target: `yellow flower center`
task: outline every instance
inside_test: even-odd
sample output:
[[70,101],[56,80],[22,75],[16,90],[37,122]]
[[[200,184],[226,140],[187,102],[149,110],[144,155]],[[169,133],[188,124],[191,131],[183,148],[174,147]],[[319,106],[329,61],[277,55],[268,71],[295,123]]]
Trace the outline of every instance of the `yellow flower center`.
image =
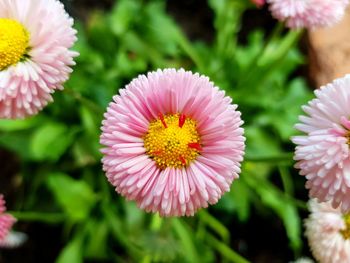
[[348,131],[345,136],[345,138],[347,139],[347,143],[350,147],[350,132]]
[[150,124],[148,131],[144,137],[144,145],[146,149],[146,153],[154,160],[159,168],[164,169],[167,167],[171,167],[180,168],[186,166],[196,158],[201,150],[200,139],[199,135],[196,129],[196,122],[190,118],[186,118],[184,114],[169,114],[164,116],[160,114],[158,119],[153,120]]
[[8,67],[17,63],[22,59],[25,54],[28,47],[29,39],[29,34],[23,26],[18,22],[12,19],[0,18],[0,71]]
[[349,239],[350,237],[350,213],[343,216],[343,217],[345,225],[345,229],[341,230],[340,232],[344,238],[345,239]]

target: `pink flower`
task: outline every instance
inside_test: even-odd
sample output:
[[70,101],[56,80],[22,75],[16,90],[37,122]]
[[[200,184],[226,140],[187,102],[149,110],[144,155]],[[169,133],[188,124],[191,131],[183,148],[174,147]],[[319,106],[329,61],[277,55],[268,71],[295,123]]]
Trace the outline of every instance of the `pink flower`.
[[277,19],[281,21],[285,21],[288,27],[293,28],[307,28],[312,29],[331,26],[339,22],[342,18],[344,16],[345,10],[349,2],[348,0],[266,0],[270,5],[270,9],[273,16]]
[[7,243],[7,240],[10,235],[9,236],[9,231],[10,231],[13,225],[16,221],[16,219],[11,215],[4,212],[6,212],[5,201],[2,194],[1,196],[0,194],[0,247],[5,247]]
[[106,147],[101,150],[104,155],[102,160],[104,169],[110,182],[116,187],[116,191],[130,200],[135,200],[140,208],[150,212],[159,212],[161,216],[175,216],[192,215],[200,208],[216,203],[225,192],[229,191],[232,181],[238,177],[245,147],[240,112],[236,111],[237,105],[231,104],[232,100],[210,82],[207,77],[201,76],[183,70],[165,69],[139,76],[135,79],[124,89],[120,90],[120,95],[114,97],[107,110],[102,128],[101,143]]
[[68,78],[72,70],[70,66],[74,65],[73,57],[78,53],[69,50],[76,40],[76,30],[72,29],[73,21],[64,10],[63,4],[56,0],[0,0],[0,7],[0,118],[23,118],[30,115],[34,115],[52,100],[51,94],[57,89],[63,89],[62,85]]
[[343,212],[350,211],[350,153],[349,149],[350,137],[350,74],[315,91],[316,98],[310,101],[308,105],[302,107],[308,116],[299,116],[301,123],[297,124],[295,128],[307,134],[302,136],[297,136],[291,139],[297,145],[294,158],[298,161],[296,167],[300,169],[300,174],[306,176],[307,181],[306,186],[310,191],[310,196],[316,198],[322,202],[327,201],[331,201],[334,208],[340,205]]
[[259,8],[263,7],[265,4],[265,0],[252,0],[250,1],[254,4]]
[[321,263],[343,263],[350,262],[350,218],[349,214],[346,215],[342,214],[340,210],[332,208],[331,203],[318,203],[314,200],[310,200],[309,205],[311,212],[308,219],[305,220],[306,234],[312,253],[316,260]]

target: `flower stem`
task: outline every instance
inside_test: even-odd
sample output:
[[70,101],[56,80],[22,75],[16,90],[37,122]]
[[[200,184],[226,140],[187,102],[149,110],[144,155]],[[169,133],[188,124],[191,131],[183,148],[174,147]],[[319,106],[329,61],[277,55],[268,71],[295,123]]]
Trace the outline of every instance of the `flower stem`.
[[[153,214],[152,217],[150,224],[150,229],[155,232],[158,232],[161,228],[163,221],[163,219],[157,214]],[[145,255],[141,261],[141,263],[151,263],[152,261],[152,256],[150,255]]]
[[156,231],[160,230],[163,222],[163,220],[158,214],[154,214],[152,217],[151,223],[150,225],[150,229],[154,231]]
[[62,222],[65,221],[66,217],[64,214],[60,213],[53,213],[33,212],[24,212],[12,211],[8,211],[8,213],[12,214],[14,217],[21,221],[32,221],[45,223],[50,224],[57,224]]
[[200,56],[197,52],[192,46],[191,44],[185,36],[181,33],[177,36],[178,43],[183,50],[183,51],[187,53],[187,54],[196,65],[201,73],[205,73],[205,65]]
[[308,211],[308,208],[305,202],[301,200],[297,199],[283,191],[275,185],[264,179],[260,178],[252,173],[251,172],[249,176],[241,176],[242,180],[244,180],[252,189],[256,188],[257,183],[258,184],[263,187],[265,187],[271,190],[272,191],[282,199],[284,199],[289,202],[293,204],[295,206],[305,211]]
[[287,168],[287,167],[280,165],[278,167],[280,176],[283,184],[284,190],[285,191],[287,195],[292,196],[294,195],[294,188],[292,179],[290,174]]
[[262,85],[268,78],[281,64],[287,55],[290,51],[297,43],[299,39],[300,39],[304,32],[303,30],[291,30],[282,38],[282,40],[278,41],[272,36],[268,43],[264,47],[259,56],[255,58],[253,62],[242,74],[237,85],[237,89],[243,90],[242,96],[246,96],[247,92],[251,92],[251,89],[247,88]]
[[265,162],[272,163],[291,162],[293,161],[293,153],[291,152],[287,152],[289,153],[283,153],[279,155],[275,156],[264,156],[258,157],[250,156],[248,155],[244,157],[244,160],[248,162]]
[[222,242],[221,242],[211,235],[207,233],[206,237],[206,241],[224,257],[232,262],[237,263],[249,263],[249,261],[240,255],[225,244]]

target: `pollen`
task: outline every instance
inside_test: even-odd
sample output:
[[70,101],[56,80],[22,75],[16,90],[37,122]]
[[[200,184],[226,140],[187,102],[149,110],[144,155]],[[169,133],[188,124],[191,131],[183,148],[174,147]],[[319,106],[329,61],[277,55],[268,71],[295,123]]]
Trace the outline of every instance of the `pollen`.
[[186,118],[184,114],[168,114],[164,116],[161,113],[158,118],[150,122],[148,131],[144,136],[144,145],[146,152],[156,163],[159,168],[164,169],[167,167],[181,168],[186,166],[196,159],[196,157],[200,154],[201,148],[200,141],[200,137],[196,129],[197,125],[196,121],[190,118]]
[[29,38],[29,34],[22,24],[12,19],[0,18],[0,71],[6,68],[19,62],[25,55],[28,48]]
[[345,229],[340,230],[340,232],[345,240],[349,239],[350,237],[350,214],[347,214],[343,216],[344,221]]

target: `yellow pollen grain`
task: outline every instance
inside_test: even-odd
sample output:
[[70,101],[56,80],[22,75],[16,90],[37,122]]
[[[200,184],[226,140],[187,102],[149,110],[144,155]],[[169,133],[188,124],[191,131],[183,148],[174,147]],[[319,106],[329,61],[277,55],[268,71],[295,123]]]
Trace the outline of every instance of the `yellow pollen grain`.
[[170,167],[180,168],[186,166],[196,158],[199,154],[198,150],[195,149],[188,146],[189,143],[200,143],[200,138],[196,128],[196,122],[190,118],[186,118],[184,125],[179,128],[179,114],[169,114],[164,116],[164,119],[167,126],[166,129],[159,118],[150,123],[148,131],[144,137],[144,144],[147,154],[156,162],[157,166],[163,169]]
[[19,62],[25,54],[28,47],[29,39],[29,34],[23,26],[18,22],[12,19],[0,18],[0,71],[6,68]]
[[345,225],[345,229],[341,230],[340,231],[340,232],[344,238],[346,240],[350,238],[350,213],[343,216],[343,217]]

